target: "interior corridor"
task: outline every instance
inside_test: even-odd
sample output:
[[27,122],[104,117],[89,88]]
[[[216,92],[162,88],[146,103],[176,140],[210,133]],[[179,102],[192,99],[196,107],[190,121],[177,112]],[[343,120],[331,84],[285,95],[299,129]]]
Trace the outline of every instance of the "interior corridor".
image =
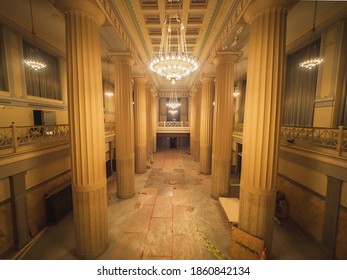
[[[211,176],[202,175],[198,173],[199,163],[193,161],[187,150],[179,149],[166,149],[157,151],[151,168],[144,174],[135,176],[136,193],[134,197],[126,200],[116,198],[116,179],[115,174],[108,178],[108,197],[109,245],[106,251],[97,259],[104,260],[118,259],[145,260],[165,260],[192,259],[197,260],[230,259],[229,248],[230,226],[218,201],[211,198],[210,193]],[[69,260],[76,259],[74,255],[74,233],[72,212],[59,223],[48,227],[41,236],[21,258],[35,260]],[[298,230],[287,222],[281,225],[275,224],[273,250],[273,259],[326,259],[324,252]]]

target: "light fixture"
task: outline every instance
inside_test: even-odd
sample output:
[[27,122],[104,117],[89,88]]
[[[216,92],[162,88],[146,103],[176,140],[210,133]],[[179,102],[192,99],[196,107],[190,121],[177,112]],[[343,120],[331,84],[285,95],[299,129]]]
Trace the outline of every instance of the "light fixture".
[[194,71],[198,68],[198,62],[196,58],[187,53],[187,49],[185,35],[185,27],[181,16],[179,13],[180,0],[177,0],[177,13],[171,13],[172,2],[171,0],[170,13],[165,15],[165,19],[163,24],[161,41],[159,51],[157,55],[151,59],[149,66],[151,70],[161,76],[164,76],[174,84],[178,80]]
[[169,109],[174,110],[178,109],[181,105],[179,101],[178,100],[176,92],[175,93],[171,92],[169,100],[170,101],[166,104]]
[[235,98],[240,95],[240,92],[238,88],[236,87],[238,86],[234,86],[234,90],[233,95]]
[[170,109],[172,110],[167,111],[173,115],[175,115],[178,111],[174,109]]
[[[314,17],[313,22],[313,26],[311,30],[312,34],[312,41],[311,46],[313,46],[313,48],[308,47],[308,53],[309,51],[308,58],[307,58],[299,63],[300,67],[308,69],[311,69],[317,66],[321,63],[323,62],[323,58],[319,57],[319,54],[315,54],[317,53],[316,44],[314,43],[315,39],[315,32],[316,30],[315,25],[317,6],[317,0],[315,2]],[[309,56],[312,55],[311,57]]]
[[[30,48],[30,54],[24,59],[24,63],[36,71],[42,69],[46,67],[47,65],[46,63],[42,61],[39,55],[39,50],[36,48]],[[32,31],[32,35],[34,38],[36,34],[35,34],[33,17],[32,4],[32,0],[30,0],[30,9],[31,17]]]
[[[237,86],[238,85],[234,85],[234,88],[233,95],[235,98],[240,95],[240,92]],[[236,80],[237,82],[237,61],[235,64],[235,77],[234,81],[235,79],[234,84]]]

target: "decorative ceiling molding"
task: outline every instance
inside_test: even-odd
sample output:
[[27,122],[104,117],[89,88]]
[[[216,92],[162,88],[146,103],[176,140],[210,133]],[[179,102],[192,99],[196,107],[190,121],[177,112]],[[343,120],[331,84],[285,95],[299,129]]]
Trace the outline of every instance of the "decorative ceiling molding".
[[137,65],[141,67],[141,70],[142,68],[146,74],[147,72],[146,67],[141,59],[138,54],[140,52],[136,49],[135,44],[128,35],[128,33],[124,25],[120,20],[121,18],[118,10],[116,6],[112,0],[96,0],[99,6],[103,11],[105,15],[108,20],[115,28],[117,32],[123,41],[125,45],[129,51],[136,62]]
[[235,3],[228,19],[226,22],[228,22],[225,27],[220,30],[224,30],[223,31],[220,35],[213,48],[210,52],[210,55],[208,59],[209,63],[213,63],[212,62],[217,53],[220,49],[223,43],[232,32],[235,27],[241,20],[244,12],[251,2],[253,0],[235,0],[236,3]]
[[201,54],[203,49],[204,49],[206,43],[211,31],[215,21],[221,5],[222,4],[222,0],[218,0],[215,6],[214,7],[211,18],[207,26],[207,28],[203,39],[198,52],[197,56],[200,57]]

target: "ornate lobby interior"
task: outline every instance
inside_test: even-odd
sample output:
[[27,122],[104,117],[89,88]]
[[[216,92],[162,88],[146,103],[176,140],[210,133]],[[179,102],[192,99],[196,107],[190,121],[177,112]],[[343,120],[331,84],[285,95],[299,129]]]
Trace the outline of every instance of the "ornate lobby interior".
[[229,260],[233,259],[306,260],[346,260],[347,254],[347,1],[239,0],[1,0],[0,8],[0,259],[51,260],[91,259],[96,260]]

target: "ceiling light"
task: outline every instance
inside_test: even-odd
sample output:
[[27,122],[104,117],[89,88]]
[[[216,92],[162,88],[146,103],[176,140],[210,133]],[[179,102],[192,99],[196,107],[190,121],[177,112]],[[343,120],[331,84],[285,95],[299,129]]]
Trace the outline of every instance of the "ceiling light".
[[[36,48],[30,48],[30,55],[24,59],[24,63],[36,71],[44,68],[48,65],[40,59],[39,50]],[[32,31],[32,36],[35,37],[34,23],[33,19],[32,2],[31,0],[30,1],[30,11],[31,15]]]
[[240,92],[238,88],[236,87],[238,86],[234,86],[234,89],[233,96],[236,97],[240,95]]
[[[174,83],[178,80],[188,75],[198,68],[198,62],[196,58],[187,53],[187,49],[185,35],[185,28],[181,16],[178,11],[180,9],[177,7],[177,12],[172,14],[170,7],[170,13],[166,14],[162,30],[162,34],[160,46],[158,54],[151,59],[149,66],[151,70],[161,76],[163,76]],[[174,43],[173,40],[177,40],[177,43]],[[181,3],[177,1],[177,6]]]
[[178,109],[181,105],[179,101],[178,102],[177,94],[175,93],[171,93],[169,100],[170,101],[166,104],[169,109],[174,110]]
[[[313,22],[313,26],[311,30],[312,34],[312,43],[308,48],[308,53],[307,58],[299,63],[299,66],[310,70],[311,69],[317,66],[321,63],[323,62],[323,58],[316,56],[316,54],[318,51],[316,48],[316,44],[314,43],[315,39],[315,30],[316,30],[315,25],[317,6],[317,0],[315,2],[314,17]],[[314,47],[309,47],[312,46]]]

